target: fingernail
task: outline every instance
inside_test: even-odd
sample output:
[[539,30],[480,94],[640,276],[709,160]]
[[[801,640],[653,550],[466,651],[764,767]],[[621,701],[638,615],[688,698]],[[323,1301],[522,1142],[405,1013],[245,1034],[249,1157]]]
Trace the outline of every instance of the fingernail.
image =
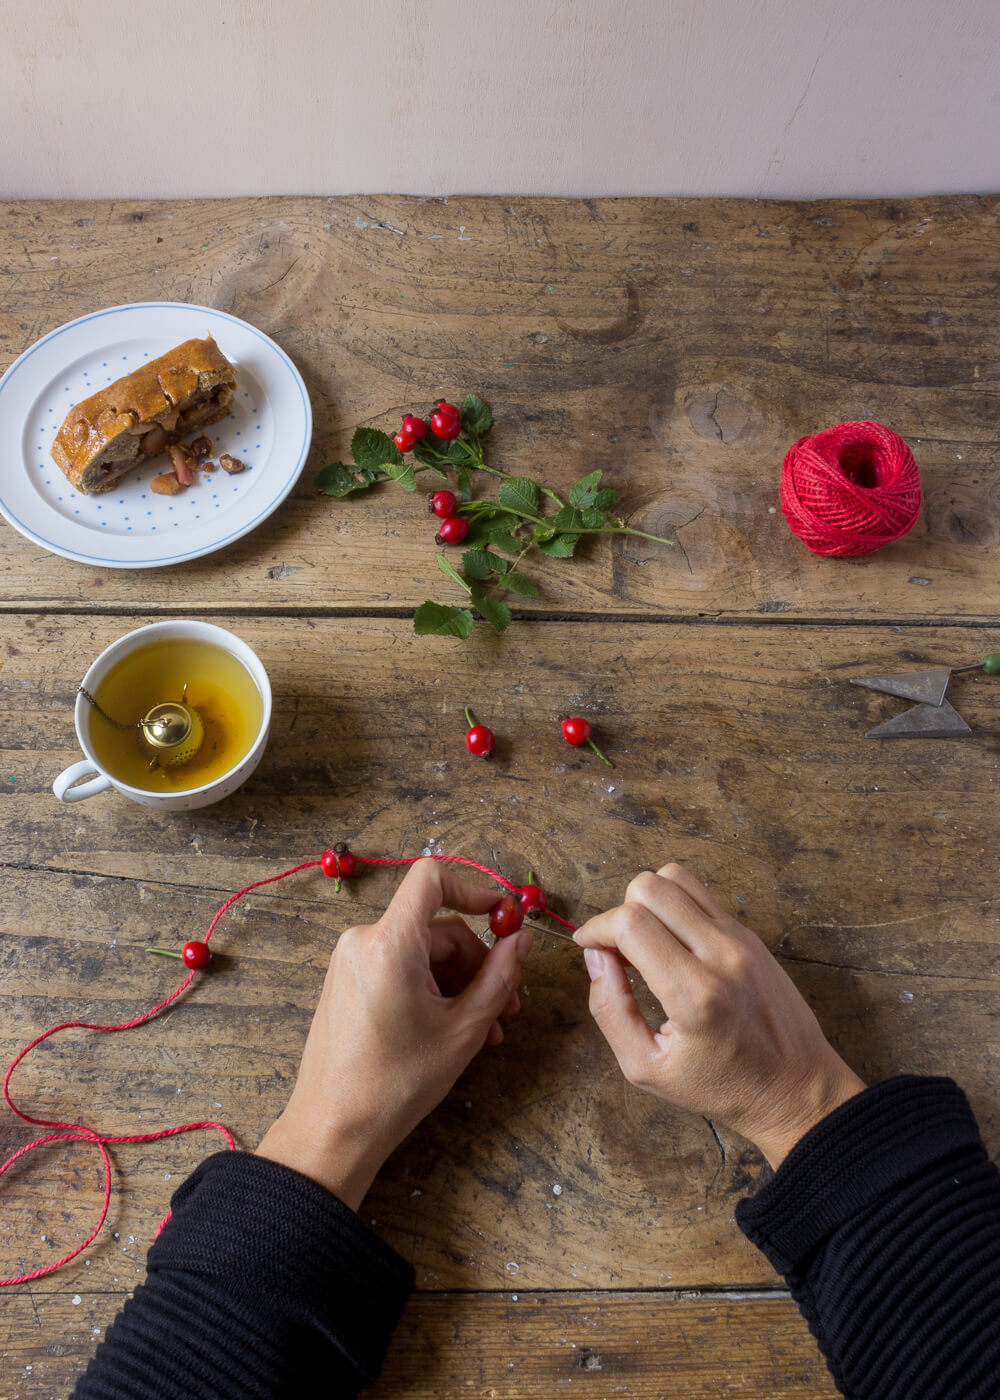
[[599,949],[587,948],[584,952],[584,958],[589,977],[593,981],[601,977],[605,969],[605,960],[604,955]]
[[517,935],[516,954],[518,961],[522,964],[525,962],[532,948],[534,941],[534,932],[529,929],[521,932]]

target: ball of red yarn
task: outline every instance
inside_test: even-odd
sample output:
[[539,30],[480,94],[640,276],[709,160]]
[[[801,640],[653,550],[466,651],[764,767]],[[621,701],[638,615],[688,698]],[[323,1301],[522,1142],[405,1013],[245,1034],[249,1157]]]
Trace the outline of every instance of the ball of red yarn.
[[783,462],[780,490],[781,509],[793,533],[814,553],[833,557],[868,554],[908,533],[919,518],[922,496],[919,468],[906,442],[890,429],[872,420],[842,423],[797,441],[788,451]]

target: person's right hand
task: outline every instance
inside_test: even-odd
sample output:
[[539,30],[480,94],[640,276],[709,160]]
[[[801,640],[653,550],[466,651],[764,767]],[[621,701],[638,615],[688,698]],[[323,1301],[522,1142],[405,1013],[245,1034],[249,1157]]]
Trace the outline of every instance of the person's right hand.
[[[731,1127],[754,1143],[774,1168],[809,1129],[866,1086],[827,1042],[812,1010],[759,938],[723,910],[704,886],[680,865],[670,864],[655,875],[645,871],[630,882],[623,905],[589,920],[573,935],[584,951],[591,982],[590,1009],[628,1081],[673,1103]],[[632,993],[621,958],[630,961],[656,995],[668,1019],[656,1031],[647,1024]]]

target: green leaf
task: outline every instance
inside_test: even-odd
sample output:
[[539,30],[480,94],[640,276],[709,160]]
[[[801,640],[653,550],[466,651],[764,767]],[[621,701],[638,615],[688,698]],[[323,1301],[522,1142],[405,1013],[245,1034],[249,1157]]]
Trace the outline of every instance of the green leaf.
[[485,619],[493,628],[496,632],[501,633],[510,625],[512,619],[509,607],[501,601],[487,596],[479,596],[474,599],[475,605]]
[[608,522],[608,516],[605,511],[597,509],[584,509],[581,513],[581,520],[584,527],[590,529],[599,529],[605,526]]
[[557,558],[565,558],[571,556],[579,539],[579,535],[563,534],[546,541],[538,541],[537,547],[550,557]]
[[467,609],[445,606],[432,601],[426,601],[417,608],[414,618],[414,630],[419,635],[441,635],[468,638],[474,626],[474,618],[472,612]]
[[570,489],[569,496],[569,501],[572,506],[582,506],[590,503],[588,497],[595,493],[603,474],[602,470],[596,470],[578,480]]
[[471,489],[472,475],[470,467],[459,467],[457,474],[457,493],[462,501],[468,501],[471,497]]
[[449,461],[458,466],[474,466],[478,464],[479,458],[474,448],[465,440],[456,438],[449,443],[446,455]]
[[580,529],[583,525],[583,518],[580,511],[570,505],[559,510],[551,519],[549,523],[555,530],[567,530]]
[[540,589],[529,577],[517,570],[511,570],[504,577],[502,581],[504,587],[508,588],[515,592],[526,596],[535,597],[539,596]]
[[442,573],[452,581],[456,583],[467,593],[471,594],[472,590],[468,584],[451,564],[444,555],[437,554],[436,559],[438,566]]
[[461,427],[468,433],[478,436],[488,432],[494,422],[490,404],[475,395],[470,394],[465,400],[461,408]]
[[592,504],[594,508],[605,511],[609,510],[615,505],[618,496],[618,492],[611,488],[603,488],[595,494]]
[[538,486],[532,481],[525,478],[512,478],[501,485],[499,492],[499,503],[511,509],[536,514],[538,507]]
[[387,462],[382,465],[382,470],[391,478],[396,481],[406,490],[410,492],[416,492],[416,478],[412,464],[404,463]]
[[464,553],[462,557],[462,566],[465,573],[470,579],[481,580],[487,579],[493,570],[493,566],[497,559],[488,550],[474,549]]
[[351,449],[354,460],[359,468],[376,471],[387,463],[401,464],[403,460],[402,455],[388,435],[378,430],[359,426],[352,438]]
[[366,490],[375,483],[377,476],[375,472],[364,470],[356,472],[342,463],[334,462],[322,468],[314,479],[314,485],[317,490],[331,496],[343,498],[355,491]]
[[489,540],[495,547],[508,553],[515,554],[520,553],[524,546],[520,541],[506,530],[495,526],[491,524],[486,533]]

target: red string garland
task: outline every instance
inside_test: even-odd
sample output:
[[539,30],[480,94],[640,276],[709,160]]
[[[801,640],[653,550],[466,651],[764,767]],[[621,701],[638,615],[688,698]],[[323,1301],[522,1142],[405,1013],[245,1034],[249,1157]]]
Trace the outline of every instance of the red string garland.
[[814,553],[829,556],[867,555],[908,533],[918,519],[922,498],[920,471],[909,447],[899,435],[875,421],[845,422],[799,440],[786,453],[781,474],[780,499],[782,510],[792,532]]
[[[72,1260],[91,1244],[104,1224],[110,1204],[112,1173],[107,1144],[131,1142],[147,1142],[202,1129],[213,1129],[222,1134],[229,1150],[235,1150],[235,1140],[223,1124],[210,1121],[194,1122],[144,1134],[114,1136],[103,1134],[82,1124],[37,1118],[19,1108],[12,1099],[9,1085],[14,1071],[31,1050],[59,1031],[74,1028],[103,1032],[119,1032],[137,1027],[153,1019],[181,996],[198,974],[191,970],[176,989],[147,1012],[127,1022],[110,1025],[100,1025],[76,1021],[60,1023],[43,1032],[22,1049],[9,1064],[3,1082],[3,1096],[12,1112],[24,1121],[34,1125],[63,1130],[38,1137],[14,1152],[0,1167],[0,1178],[21,1158],[34,1149],[55,1141],[81,1141],[93,1143],[101,1154],[104,1170],[103,1200],[99,1219],[84,1241],[57,1261],[40,1268],[0,1280],[0,1287],[32,1281],[57,1271]],[[303,870],[321,866],[321,859],[316,859],[299,864],[274,876],[251,883],[227,899],[214,915],[204,939],[207,946],[219,921],[232,905],[251,891],[284,879]],[[437,853],[429,859],[464,865],[487,875],[511,893],[518,894],[518,888],[499,873],[468,858]],[[377,866],[409,866],[426,857],[394,859],[356,856],[356,863]],[[576,926],[547,908],[546,916],[574,931]],[[169,1211],[157,1229],[157,1235],[169,1218]]]

